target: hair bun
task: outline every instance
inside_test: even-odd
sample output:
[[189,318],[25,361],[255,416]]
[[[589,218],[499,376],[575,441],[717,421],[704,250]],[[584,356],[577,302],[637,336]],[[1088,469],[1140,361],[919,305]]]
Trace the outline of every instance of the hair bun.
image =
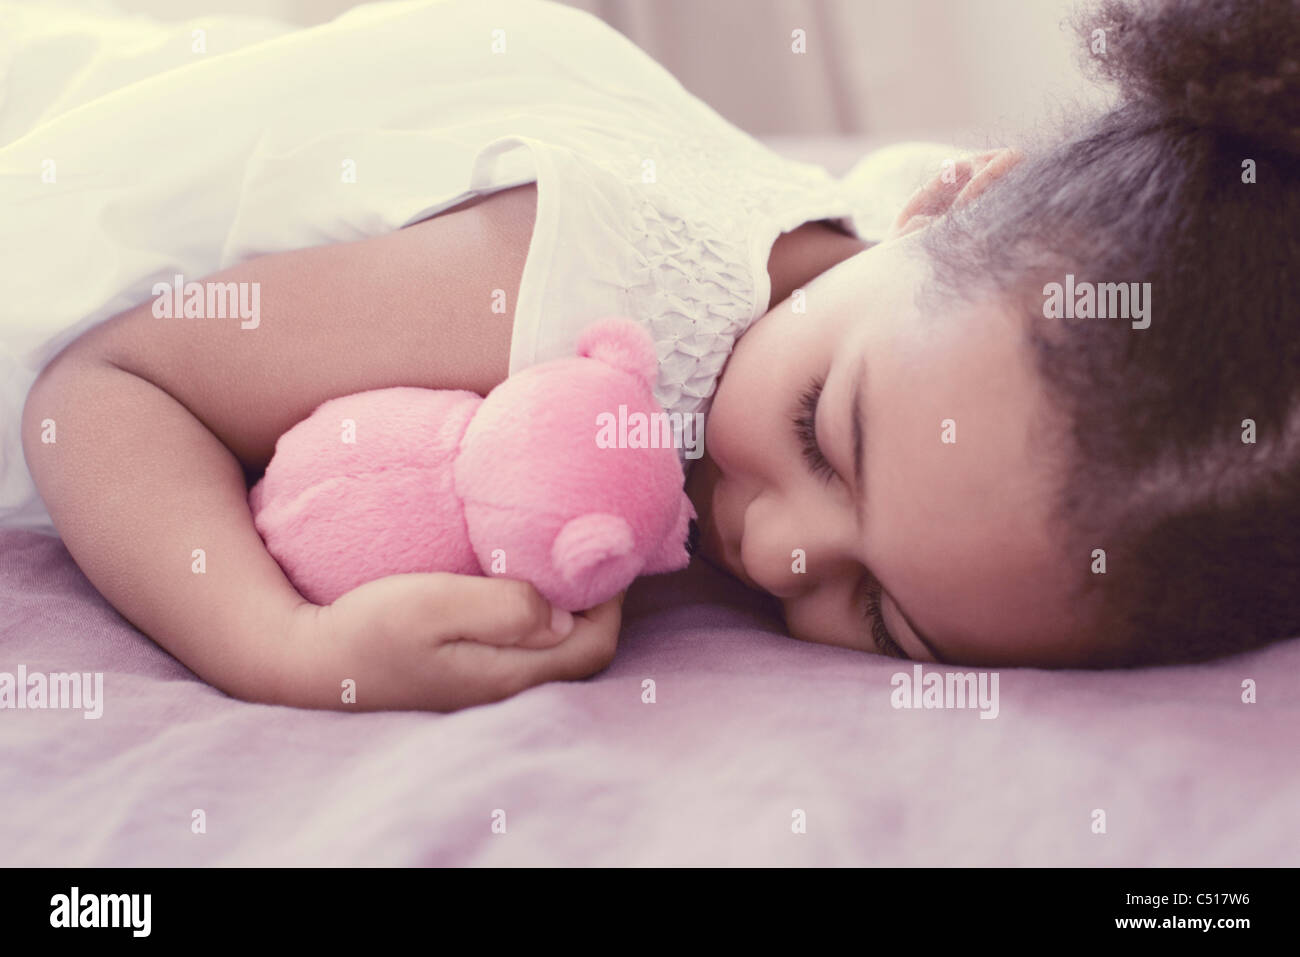
[[[1166,116],[1257,142],[1266,147],[1300,155],[1300,0],[1105,0],[1076,20],[1095,72],[1116,83],[1127,102],[1145,105]],[[1104,31],[1104,48],[1098,42],[1098,30]]]

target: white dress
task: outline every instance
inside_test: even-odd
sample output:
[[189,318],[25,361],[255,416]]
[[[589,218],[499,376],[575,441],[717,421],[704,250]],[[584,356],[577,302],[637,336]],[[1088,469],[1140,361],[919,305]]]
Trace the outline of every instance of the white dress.
[[845,190],[822,168],[783,159],[728,123],[622,35],[584,12],[538,0],[492,3],[443,1],[366,4],[323,26],[300,31],[272,21],[228,18],[164,25],[136,18],[51,20],[0,5],[0,22],[0,324],[0,524],[53,530],[24,463],[18,434],[21,405],[37,373],[57,351],[93,324],[149,299],[154,282],[200,278],[256,255],[378,235],[435,215],[475,195],[536,181],[537,214],[515,309],[509,371],[571,353],[580,328],[592,319],[619,313],[646,323],[659,348],[658,398],[669,412],[706,412],[717,378],[737,336],[766,311],[770,290],[766,264],[775,238],[805,222],[830,218],[861,234]]

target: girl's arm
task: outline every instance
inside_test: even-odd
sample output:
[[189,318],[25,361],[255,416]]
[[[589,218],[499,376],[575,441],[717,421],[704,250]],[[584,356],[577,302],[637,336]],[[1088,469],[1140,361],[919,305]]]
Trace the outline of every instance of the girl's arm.
[[[387,236],[260,257],[206,278],[215,281],[259,284],[261,317],[257,328],[242,329],[238,318],[159,319],[148,302],[91,329],[56,357],[33,386],[24,409],[23,438],[28,465],[67,548],[90,580],[121,613],[208,682],[240,698],[315,707],[341,707],[340,682],[357,681],[357,708],[453,708],[506,696],[540,681],[595,673],[612,658],[619,622],[619,600],[579,617],[573,633],[563,641],[551,630],[550,609],[533,588],[517,582],[446,575],[404,575],[372,582],[323,609],[306,602],[285,578],[252,525],[245,479],[264,468],[280,435],[329,397],[397,385],[488,391],[506,376],[513,311],[532,225],[536,191],[530,186],[503,192]],[[493,291],[506,292],[507,314],[492,313]]]

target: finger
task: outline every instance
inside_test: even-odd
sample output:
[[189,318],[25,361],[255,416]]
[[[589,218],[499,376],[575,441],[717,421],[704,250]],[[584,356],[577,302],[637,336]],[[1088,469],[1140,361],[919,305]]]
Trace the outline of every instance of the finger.
[[569,612],[554,608],[530,583],[511,579],[466,576],[454,584],[458,599],[445,609],[444,627],[449,637],[467,639],[485,644],[507,647],[550,647],[564,640],[572,631],[575,621]]
[[610,664],[616,652],[620,629],[623,592],[606,602],[580,614],[572,634],[554,647],[542,649],[514,649],[502,657],[508,666],[517,669],[512,677],[520,689],[551,681],[581,680],[602,670]]
[[493,645],[472,640],[447,641],[438,648],[438,666],[441,672],[464,675],[481,701],[500,701],[528,688],[552,680],[579,680],[600,671],[610,663],[617,646],[623,597],[621,593],[608,602],[575,616],[574,633],[552,648],[529,648]]

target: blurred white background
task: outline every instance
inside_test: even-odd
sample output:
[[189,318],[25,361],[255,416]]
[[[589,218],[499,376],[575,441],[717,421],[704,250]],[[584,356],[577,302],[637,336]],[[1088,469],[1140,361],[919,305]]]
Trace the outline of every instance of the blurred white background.
[[[874,142],[925,137],[972,147],[1013,140],[1017,133],[1070,113],[1099,97],[1080,76],[1075,59],[1076,42],[1065,21],[1075,0],[564,0],[605,19],[662,63],[690,89],[738,126],[765,139],[847,136]],[[268,16],[304,25],[326,22],[356,4],[353,0],[102,0],[101,4],[177,21],[214,13]],[[797,28],[807,32],[807,53],[791,53],[791,33]]]

